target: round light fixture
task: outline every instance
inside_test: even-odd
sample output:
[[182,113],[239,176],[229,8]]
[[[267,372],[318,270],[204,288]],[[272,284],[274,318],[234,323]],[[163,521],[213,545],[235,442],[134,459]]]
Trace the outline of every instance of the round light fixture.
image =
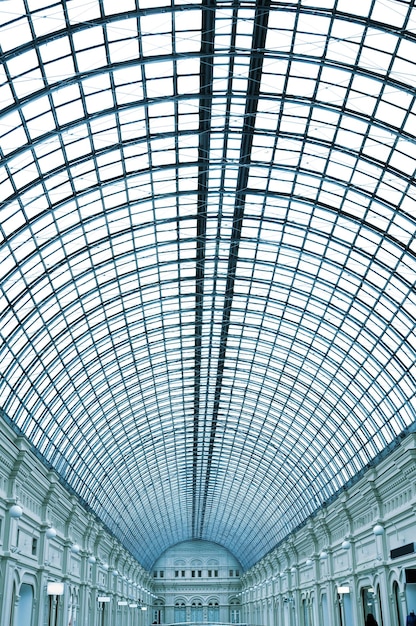
[[47,539],[52,539],[56,537],[57,533],[56,529],[53,527],[51,526],[46,529],[45,535]]
[[22,508],[17,504],[13,504],[15,505],[12,505],[9,511],[10,517],[14,519],[18,519],[22,516],[23,512]]

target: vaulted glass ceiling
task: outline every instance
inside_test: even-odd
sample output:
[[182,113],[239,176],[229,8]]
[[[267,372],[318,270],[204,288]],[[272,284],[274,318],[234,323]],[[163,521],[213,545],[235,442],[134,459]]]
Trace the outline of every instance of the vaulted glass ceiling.
[[168,546],[196,537],[225,545],[246,567],[251,566],[415,424],[416,276],[415,101],[416,9],[406,0],[227,1],[125,0],[1,0],[0,175],[0,408],[147,569]]

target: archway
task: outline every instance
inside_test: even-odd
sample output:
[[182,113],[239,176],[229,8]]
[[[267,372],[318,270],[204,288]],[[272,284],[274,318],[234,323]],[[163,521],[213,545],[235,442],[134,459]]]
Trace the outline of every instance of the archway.
[[32,622],[32,618],[33,604],[34,593],[33,586],[26,583],[21,583],[19,594],[20,598],[17,606],[16,613],[16,618],[15,623],[20,626],[20,625],[31,626]]

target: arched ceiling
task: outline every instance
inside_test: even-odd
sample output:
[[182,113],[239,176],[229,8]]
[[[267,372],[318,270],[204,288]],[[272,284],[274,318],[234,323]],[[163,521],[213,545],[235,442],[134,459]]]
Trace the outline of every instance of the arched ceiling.
[[226,0],[1,0],[0,175],[0,327],[1,409],[147,569],[170,546],[189,539],[213,540],[229,549],[247,569],[415,425],[415,357],[416,107],[415,103],[416,11],[407,0],[230,1]]

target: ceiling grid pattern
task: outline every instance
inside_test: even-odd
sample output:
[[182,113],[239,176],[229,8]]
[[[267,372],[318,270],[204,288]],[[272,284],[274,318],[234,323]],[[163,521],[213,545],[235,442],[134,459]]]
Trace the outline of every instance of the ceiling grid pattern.
[[416,160],[416,8],[407,0],[184,0],[0,0],[0,409],[147,569],[167,547],[191,538],[207,539],[226,546],[247,569],[415,426],[416,210],[415,166]]

